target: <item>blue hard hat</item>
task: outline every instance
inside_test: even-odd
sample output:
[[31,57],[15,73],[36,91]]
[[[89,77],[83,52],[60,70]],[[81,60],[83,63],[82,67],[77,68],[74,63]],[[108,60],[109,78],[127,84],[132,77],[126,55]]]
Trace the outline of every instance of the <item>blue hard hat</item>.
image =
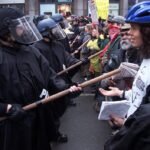
[[143,24],[150,23],[150,1],[143,1],[145,2],[138,3],[132,7],[129,11],[127,16],[126,17],[126,22],[130,23],[134,23]]
[[39,31],[42,35],[44,34],[48,34],[48,31],[53,28],[57,26],[56,22],[52,19],[51,18],[47,18],[47,19],[42,20],[38,22],[37,27]]
[[53,14],[51,18],[57,23],[59,23],[63,21],[64,17],[60,14],[55,14],[54,16]]
[[52,19],[50,18],[49,18],[39,21],[38,25],[37,26],[37,27],[39,31],[42,35],[42,36],[50,38],[54,40],[55,39],[57,40],[64,39],[66,35],[65,34],[61,27]]

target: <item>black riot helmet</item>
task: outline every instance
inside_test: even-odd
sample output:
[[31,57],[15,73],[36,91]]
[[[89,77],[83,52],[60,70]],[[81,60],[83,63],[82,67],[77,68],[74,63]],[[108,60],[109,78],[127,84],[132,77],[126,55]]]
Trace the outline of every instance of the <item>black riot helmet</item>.
[[4,8],[0,9],[0,36],[2,36],[8,33],[9,33],[9,26],[11,22],[11,20],[23,17],[23,14],[19,11],[15,10],[11,8]]
[[33,23],[30,19],[29,17],[25,17],[20,11],[12,8],[1,8],[0,11],[0,38],[2,38],[10,33],[14,40],[15,41],[22,44],[31,44],[37,41],[42,39],[42,37],[41,35]]
[[64,32],[60,26],[52,19],[50,18],[49,18],[39,21],[38,25],[37,26],[37,27],[39,31],[43,36],[43,37],[47,37],[51,39],[60,40],[65,38],[66,36]]

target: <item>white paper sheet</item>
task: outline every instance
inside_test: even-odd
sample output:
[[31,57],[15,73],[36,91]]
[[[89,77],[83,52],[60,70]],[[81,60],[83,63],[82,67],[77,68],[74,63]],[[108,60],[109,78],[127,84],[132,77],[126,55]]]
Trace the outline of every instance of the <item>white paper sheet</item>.
[[106,101],[102,102],[101,109],[100,107],[100,112],[98,118],[98,120],[108,120],[111,118],[109,117],[111,113],[112,114],[122,117],[123,119],[127,113],[128,110],[130,106],[130,102],[126,100],[121,100],[123,101]]

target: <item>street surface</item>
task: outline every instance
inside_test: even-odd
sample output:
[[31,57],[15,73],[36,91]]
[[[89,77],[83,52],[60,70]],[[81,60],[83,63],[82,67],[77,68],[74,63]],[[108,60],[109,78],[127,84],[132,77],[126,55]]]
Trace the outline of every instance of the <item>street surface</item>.
[[52,150],[103,150],[103,146],[106,140],[110,137],[111,133],[111,130],[107,122],[101,121],[100,122],[97,118],[98,115],[93,108],[93,104],[94,102],[92,93],[90,93],[90,88],[86,88],[84,93],[81,94],[80,97],[76,98],[75,100],[77,104],[77,106],[73,107],[69,107],[64,115],[61,119],[61,126],[60,131],[67,134],[69,139],[67,143],[59,144],[61,143],[57,144],[56,143],[52,144]]

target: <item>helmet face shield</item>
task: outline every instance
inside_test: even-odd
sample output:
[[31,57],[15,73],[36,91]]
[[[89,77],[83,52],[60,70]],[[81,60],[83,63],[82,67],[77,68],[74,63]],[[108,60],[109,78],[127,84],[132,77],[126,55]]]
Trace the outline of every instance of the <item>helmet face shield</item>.
[[23,18],[19,18],[14,20],[12,20],[11,26],[10,24],[9,29],[12,35],[16,41],[22,44],[31,44],[36,42],[42,39],[42,37],[38,30],[32,21],[31,22],[29,17],[21,17]]
[[58,25],[55,26],[57,27],[52,28],[51,33],[52,31],[52,35],[56,38],[54,39],[59,40],[66,38],[66,35],[62,28]]

